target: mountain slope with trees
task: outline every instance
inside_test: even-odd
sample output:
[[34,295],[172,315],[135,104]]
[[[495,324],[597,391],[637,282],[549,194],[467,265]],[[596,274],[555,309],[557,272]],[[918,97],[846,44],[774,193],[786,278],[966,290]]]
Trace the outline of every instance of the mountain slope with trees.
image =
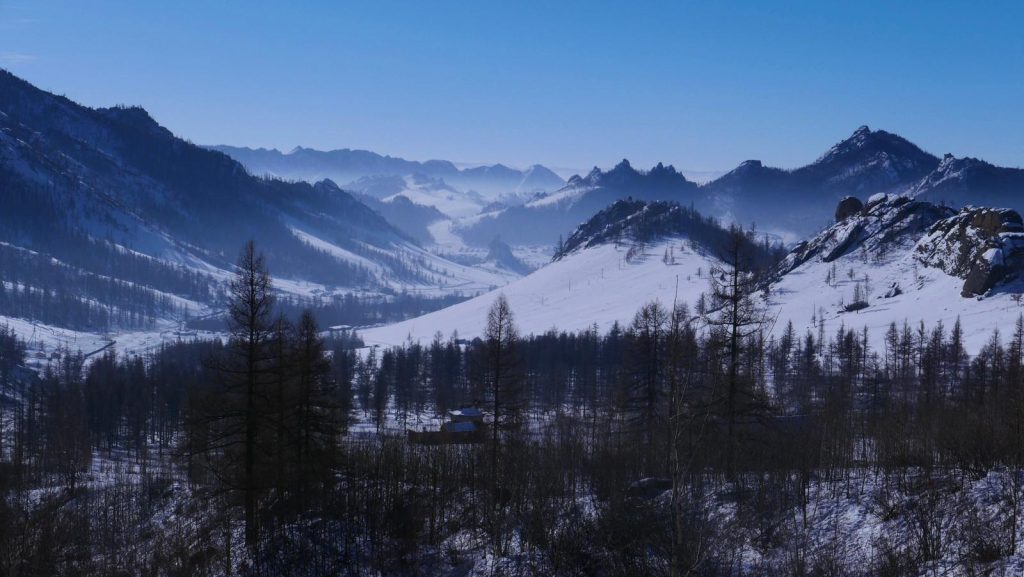
[[157,320],[205,313],[220,300],[235,250],[248,239],[257,238],[282,277],[294,282],[280,285],[298,295],[340,290],[387,293],[409,290],[439,294],[480,291],[502,284],[515,275],[458,264],[431,253],[388,223],[383,217],[328,180],[313,184],[258,178],[223,153],[204,149],[172,135],[139,107],[88,108],[39,89],[5,71],[0,71],[0,187],[4,195],[4,209],[0,214],[0,271],[5,281],[0,288],[0,315],[23,317],[77,330],[104,331],[114,328],[152,328]]

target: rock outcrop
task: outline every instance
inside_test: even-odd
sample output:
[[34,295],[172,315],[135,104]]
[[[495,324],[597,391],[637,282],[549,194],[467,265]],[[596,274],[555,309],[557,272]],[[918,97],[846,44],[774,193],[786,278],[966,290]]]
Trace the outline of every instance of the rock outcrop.
[[984,294],[1002,281],[1015,277],[1024,269],[1024,222],[1018,212],[1008,209],[998,209],[967,207],[950,217],[935,223],[915,248],[914,257],[923,264],[941,269],[948,274],[965,279],[961,293],[965,298]]
[[[899,195],[875,194],[863,205],[853,197],[844,199],[836,211],[837,222],[810,240],[798,244],[781,264],[777,274],[783,275],[813,259],[830,262],[855,251],[874,262],[909,256],[914,263],[939,270],[964,281],[961,290],[962,297],[975,297],[986,293],[1001,283],[1018,277],[1024,280],[1024,219],[1015,210],[969,207],[959,210]],[[884,296],[889,298],[900,295],[903,289],[894,283]]]
[[835,216],[836,222],[840,222],[846,219],[861,213],[864,208],[864,204],[857,197],[848,196],[841,199],[836,209]]
[[[837,209],[837,223],[821,232],[810,240],[799,243],[781,264],[780,274],[785,274],[811,259],[817,258],[825,262],[830,262],[855,250],[863,250],[873,258],[885,258],[898,244],[910,248],[935,223],[954,214],[954,210],[927,202],[917,201],[903,196],[882,194],[872,196],[867,205],[848,213]],[[840,212],[844,212],[844,218],[838,219]],[[851,202],[846,205],[851,209],[855,204]]]

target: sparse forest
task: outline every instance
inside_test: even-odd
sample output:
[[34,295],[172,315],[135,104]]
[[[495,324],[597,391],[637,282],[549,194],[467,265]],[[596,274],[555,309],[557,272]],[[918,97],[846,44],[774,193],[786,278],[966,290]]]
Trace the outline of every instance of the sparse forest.
[[[483,323],[483,337],[469,341],[438,334],[433,342],[390,349],[358,349],[358,338],[326,342],[310,313],[289,322],[273,299],[268,264],[252,243],[244,249],[230,292],[230,339],[172,343],[143,358],[107,354],[88,360],[68,350],[37,375],[23,368],[25,348],[11,330],[0,333],[0,575],[904,575],[939,574],[952,567],[1012,573],[1018,558],[1024,476],[1024,317],[1013,335],[996,335],[976,357],[965,354],[960,326],[891,325],[882,350],[871,350],[866,329],[797,333],[790,325],[770,336],[756,284],[743,256],[747,243],[736,242],[711,277],[707,300],[693,309],[682,303],[640,303],[634,321],[607,332],[517,334],[514,310],[500,297]],[[411,444],[405,432],[464,405],[485,410],[487,434],[479,443]]]

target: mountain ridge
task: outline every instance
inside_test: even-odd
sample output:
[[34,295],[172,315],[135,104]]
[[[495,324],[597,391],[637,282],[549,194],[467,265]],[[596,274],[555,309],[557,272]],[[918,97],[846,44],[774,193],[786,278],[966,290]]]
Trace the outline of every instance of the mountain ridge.
[[[196,146],[174,135],[140,107],[90,108],[40,89],[6,71],[0,70],[0,185],[6,202],[0,216],[0,274],[13,290],[0,297],[0,313],[28,318],[38,314],[60,321],[51,311],[60,308],[75,329],[137,328],[208,312],[220,299],[240,248],[251,238],[265,254],[281,290],[297,296],[328,295],[340,289],[386,294],[409,289],[422,294],[447,294],[454,290],[474,292],[502,284],[516,275],[462,265],[427,251],[375,211],[329,180],[307,183],[257,177],[224,153]],[[60,303],[58,308],[37,297],[44,294]]]
[[325,151],[298,146],[286,153],[275,149],[240,147],[225,145],[209,145],[205,147],[222,152],[236,159],[256,174],[267,174],[289,179],[314,181],[329,178],[346,186],[365,177],[422,175],[441,179],[451,185],[493,196],[505,193],[530,193],[540,190],[559,188],[564,184],[564,180],[548,168],[536,163],[522,170],[509,167],[503,164],[485,165],[460,169],[453,162],[445,160],[414,161],[361,149],[342,148]]

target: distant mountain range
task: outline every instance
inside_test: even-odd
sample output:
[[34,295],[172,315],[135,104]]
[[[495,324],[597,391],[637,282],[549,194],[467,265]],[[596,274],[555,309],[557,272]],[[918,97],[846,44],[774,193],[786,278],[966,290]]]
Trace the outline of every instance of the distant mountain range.
[[[617,200],[674,201],[694,206],[709,215],[794,239],[817,231],[831,223],[832,208],[841,197],[884,192],[906,194],[955,206],[978,204],[1024,209],[1024,169],[998,167],[974,158],[936,157],[899,135],[862,126],[809,164],[792,170],[770,167],[757,160],[746,161],[733,170],[700,184],[690,181],[676,168],[659,164],[649,170],[638,170],[625,160],[607,171],[595,168],[587,174],[564,180],[540,165],[521,171],[498,165],[461,170],[448,161],[415,162],[358,150],[317,151],[300,147],[286,154],[276,150],[212,147],[230,154],[255,173],[315,181],[327,176],[349,189],[389,202],[400,195],[417,205],[432,206],[457,222],[452,228],[470,244],[485,248],[496,235],[514,245],[550,245],[599,210]],[[404,217],[401,227],[420,240],[431,241],[423,227]]]
[[[310,170],[332,166],[343,172],[310,183],[281,169],[263,171],[296,180],[265,178],[246,162],[178,138],[137,107],[87,108],[0,71],[0,315],[97,332],[123,328],[143,329],[213,312],[222,302],[225,284],[242,243],[254,238],[265,253],[282,292],[315,297],[349,291],[379,295],[405,291],[431,295],[483,292],[527,274],[562,237],[558,268],[599,246],[614,260],[608,241],[638,231],[707,241],[719,233],[707,216],[758,226],[758,231],[782,231],[797,239],[827,229],[795,252],[818,246],[837,258],[811,255],[794,266],[824,276],[821,262],[853,261],[849,247],[860,247],[857,258],[887,262],[888,237],[904,238],[918,248],[896,268],[878,268],[907,292],[917,266],[936,270],[935,283],[955,278],[963,295],[985,295],[1020,267],[1018,213],[994,210],[955,211],[965,204],[1024,210],[1024,169],[998,167],[974,158],[935,157],[898,135],[862,127],[807,166],[785,171],[752,160],[701,186],[668,165],[640,171],[625,160],[609,170],[595,169],[564,182],[542,166],[520,171],[500,165],[462,170],[445,161],[412,162],[361,151],[248,151],[257,157]],[[536,272],[552,283],[576,283],[544,268]],[[847,200],[837,215],[835,205],[847,195],[869,200],[867,209]],[[616,264],[593,259],[594,276]],[[884,240],[876,252],[865,235]],[[678,244],[661,247],[669,252],[691,249]],[[703,271],[706,254],[690,264]],[[813,292],[813,287],[793,286],[784,290]],[[887,219],[901,220],[906,227],[888,226]],[[336,181],[357,184],[351,193]],[[902,219],[909,208],[917,220]]]
[[560,235],[566,235],[597,212],[618,200],[631,199],[647,201],[670,200],[688,203],[699,197],[699,187],[688,180],[672,166],[657,165],[649,171],[636,170],[626,159],[610,170],[602,171],[596,167],[586,176],[573,176],[563,188],[551,194],[538,197],[520,206],[502,208],[462,223],[458,230],[469,243],[478,244],[486,242],[496,234],[511,244],[554,244]]
[[[835,222],[787,252],[748,238],[745,259],[758,258],[769,267],[755,299],[773,322],[766,327],[779,337],[791,323],[796,335],[836,334],[838,330],[867,330],[872,347],[884,351],[886,334],[893,324],[910,334],[924,321],[929,332],[941,322],[946,332],[958,324],[965,349],[975,353],[991,341],[993,329],[1012,334],[1021,307],[1015,299],[1024,287],[1024,221],[1016,210],[973,207],[958,209],[900,195],[875,194],[865,199],[844,199]],[[605,330],[629,324],[641,304],[657,299],[663,304],[687,303],[694,308],[710,290],[710,274],[723,265],[718,256],[736,238],[714,222],[677,203],[628,200],[616,202],[584,222],[570,234],[550,264],[497,290],[418,318],[364,331],[367,343],[397,346],[410,340],[428,342],[437,331],[470,339],[481,334],[487,311],[500,293],[508,299],[523,334],[560,330]]]
[[747,226],[756,225],[759,230],[779,233],[790,239],[805,236],[831,224],[835,205],[843,196],[869,196],[875,193],[904,194],[956,207],[971,204],[1024,209],[1024,169],[998,167],[973,158],[935,157],[898,135],[862,126],[846,139],[836,144],[811,164],[791,170],[769,167],[756,160],[745,161],[733,170],[701,186],[690,181],[673,167],[659,164],[648,171],[637,170],[625,160],[606,172],[595,167],[587,176],[572,176],[564,188],[516,207],[502,208],[461,224],[461,231],[467,240],[477,244],[486,242],[488,235],[498,232],[508,242],[530,244],[552,243],[595,212],[617,200],[672,201],[698,208],[702,213]]
[[499,164],[460,169],[454,163],[444,160],[412,161],[364,150],[342,149],[327,151],[298,147],[288,152],[271,149],[256,149],[223,145],[216,145],[209,148],[223,152],[242,163],[254,174],[274,176],[286,179],[315,182],[326,178],[342,184],[346,188],[358,190],[376,196],[385,196],[398,190],[379,191],[371,185],[380,177],[402,177],[416,175],[440,180],[465,192],[474,191],[491,199],[506,194],[530,194],[535,192],[556,190],[565,184],[565,180],[546,167],[537,164],[522,170]]
[[502,270],[464,266],[428,252],[376,212],[327,179],[314,184],[256,177],[228,155],[191,144],[171,134],[139,107],[89,108],[39,89],[5,71],[0,72],[0,260],[0,315],[30,316],[60,309],[74,327],[104,331],[112,326],[136,326],[197,313],[218,300],[241,246],[254,238],[284,290],[303,295],[333,287],[362,291],[473,292],[499,285],[518,275]]
[[807,234],[829,223],[832,209],[843,196],[868,196],[875,193],[897,193],[945,203],[957,207],[972,204],[1024,209],[1024,170],[998,167],[972,158],[956,159],[947,154],[943,160],[924,151],[909,141],[895,134],[862,126],[848,138],[836,144],[811,164],[792,170],[767,167],[755,160],[745,162],[735,169],[702,187],[701,206],[710,213],[724,215],[744,224],[755,222],[763,226]]

